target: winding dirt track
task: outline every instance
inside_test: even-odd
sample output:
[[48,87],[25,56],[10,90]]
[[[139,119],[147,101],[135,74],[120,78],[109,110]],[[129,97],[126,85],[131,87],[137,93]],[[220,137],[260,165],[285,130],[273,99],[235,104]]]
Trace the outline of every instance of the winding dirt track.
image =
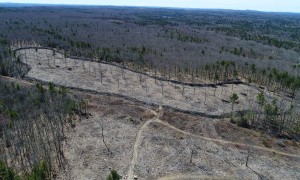
[[159,114],[152,110],[151,111],[155,116],[155,117],[147,121],[140,127],[136,136],[136,138],[133,149],[133,157],[129,167],[128,175],[128,179],[134,179],[134,174],[133,170],[137,159],[138,157],[139,148],[140,144],[142,131],[147,127],[150,123],[155,122],[159,119],[157,118],[162,115],[162,110],[161,108]]
[[[175,131],[186,135],[204,140],[222,144],[223,146],[224,144],[231,145],[241,147],[246,147],[247,145],[246,144],[229,141],[218,139],[211,138],[197,135],[179,129],[166,122],[159,119],[162,116],[163,112],[162,108],[160,106],[159,113],[156,112],[152,110],[151,111],[155,116],[155,117],[147,121],[141,126],[140,127],[136,136],[135,142],[133,146],[133,154],[132,158],[127,175],[129,175],[127,179],[132,180],[134,179],[134,168],[136,164],[136,162],[138,158],[140,145],[141,143],[141,137],[143,132],[147,126],[151,123],[158,123],[168,127],[169,128]],[[189,179],[238,179],[235,177],[217,177],[205,176],[186,174],[177,174],[173,175],[157,178],[162,180]],[[252,145],[248,145],[253,150],[258,150],[270,153],[288,157],[296,158],[300,160],[300,155],[287,153],[278,151],[271,149],[265,147]],[[35,84],[26,81],[22,81],[23,84],[27,84],[27,85],[31,84],[33,85]],[[81,91],[82,90],[76,88],[72,88],[72,89]],[[114,94],[110,94],[108,95],[119,97]],[[14,78],[14,81],[21,81],[19,80],[15,80]],[[133,99],[128,99],[131,100]]]
[[298,158],[300,159],[300,156],[296,154],[285,153],[280,151],[276,151],[276,150],[263,147],[262,146],[248,145],[241,143],[237,143],[235,142],[218,139],[208,138],[209,137],[200,136],[184,131],[181,130],[173,126],[168,123],[161,120],[157,118],[151,122],[154,122],[159,123],[164,125],[176,131],[186,135],[198,138],[203,140],[210,141],[223,144],[227,144],[231,145],[244,147],[249,146],[253,149],[260,150],[268,152],[275,154],[291,157]]
[[[229,141],[218,139],[211,138],[197,135],[179,129],[166,122],[159,119],[163,114],[163,110],[161,106],[159,109],[159,113],[153,110],[149,110],[155,117],[147,121],[139,128],[133,148],[133,155],[132,160],[130,164],[128,174],[128,179],[132,180],[134,175],[134,169],[139,153],[139,149],[141,142],[141,137],[144,130],[150,123],[158,123],[163,125],[175,131],[186,135],[204,140],[223,144],[227,144],[235,146],[244,147],[248,146],[246,144]],[[163,177],[157,178],[161,180],[192,179],[238,179],[235,177],[218,177],[204,176],[198,175],[182,174],[179,174],[175,175],[171,175]],[[259,150],[271,153],[289,157],[296,158],[300,160],[300,156],[296,154],[292,154],[278,151],[264,147],[252,145],[249,147],[253,149],[251,150]],[[28,86],[31,85],[35,85],[32,83],[27,81],[6,77],[0,76],[0,79],[5,79],[18,82]]]
[[128,175],[128,179],[134,179],[134,174],[133,170],[135,165],[135,163],[138,157],[138,153],[140,144],[141,136],[142,132],[148,125],[149,124],[154,121],[156,117],[152,118],[154,119],[149,120],[141,126],[136,136],[136,138],[133,149],[133,157],[129,167]]
[[[133,157],[131,162],[130,165],[128,173],[128,179],[130,180],[134,179],[134,167],[139,154],[139,147],[141,142],[141,136],[143,131],[149,124],[154,122],[162,124],[175,131],[186,135],[208,141],[219,143],[223,144],[221,145],[227,144],[236,146],[245,147],[247,146],[246,144],[223,140],[219,139],[215,139],[202,136],[200,136],[184,131],[183,131],[171,125],[170,124],[159,119],[163,114],[163,110],[160,106],[159,113],[154,112],[156,111],[151,110],[151,111],[155,116],[155,117],[147,121],[139,128],[134,145]],[[180,174],[178,175],[173,175],[157,178],[160,180],[166,180],[187,179],[238,179],[237,177],[216,177],[206,176],[196,175],[184,174]],[[300,159],[300,156],[295,154],[286,153],[267,148],[259,146],[252,145],[248,145],[248,146],[254,150],[258,150],[265,151],[271,153]]]

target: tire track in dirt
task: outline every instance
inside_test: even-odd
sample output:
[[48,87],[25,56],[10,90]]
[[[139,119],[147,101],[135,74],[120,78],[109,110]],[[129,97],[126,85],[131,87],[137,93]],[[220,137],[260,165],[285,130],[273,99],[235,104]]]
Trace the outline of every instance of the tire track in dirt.
[[[127,179],[132,180],[134,179],[134,169],[139,153],[139,147],[141,142],[141,136],[143,131],[149,124],[154,123],[159,123],[166,126],[171,129],[172,129],[177,132],[190,136],[204,140],[214,142],[216,143],[227,144],[235,146],[246,147],[247,145],[242,143],[238,143],[219,139],[206,137],[193,134],[189,132],[183,131],[175,127],[170,124],[159,119],[159,117],[161,117],[163,113],[162,107],[159,108],[159,113],[154,112],[156,111],[151,110],[151,111],[155,116],[155,117],[149,120],[142,125],[139,130],[136,136],[136,139],[134,145],[134,151],[132,160],[130,164],[129,170],[127,175],[128,175]],[[235,177],[215,177],[207,176],[195,175],[185,174],[181,174],[179,175],[174,175],[163,177],[157,178],[160,180],[166,180],[187,179],[198,179],[196,180],[203,179],[239,179]],[[259,146],[250,145],[250,148],[258,150],[266,151],[270,153],[273,153],[281,155],[295,158],[300,159],[300,156],[295,154],[286,153],[266,148]],[[209,125],[204,128],[212,129],[212,125]],[[215,133],[212,133],[212,136],[215,136]]]
[[138,153],[140,144],[142,131],[149,125],[147,124],[149,124],[154,121],[156,117],[154,118],[149,120],[142,125],[139,130],[136,136],[136,138],[133,149],[133,157],[129,167],[129,170],[127,174],[128,175],[128,179],[130,180],[134,179],[134,169],[135,163],[138,157]]
[[140,127],[136,136],[136,139],[133,148],[133,157],[129,167],[129,170],[127,174],[128,178],[126,179],[133,180],[134,178],[134,170],[135,164],[138,158],[140,144],[142,132],[149,124],[156,121],[162,114],[163,113],[161,107],[159,108],[160,112],[158,113],[152,110],[151,111],[155,116],[155,117],[147,121]]
[[229,141],[218,139],[201,136],[193,134],[189,132],[184,131],[177,128],[168,123],[161,120],[157,118],[151,122],[154,122],[159,123],[164,125],[174,130],[183,134],[197,138],[204,140],[213,142],[218,143],[231,145],[236,146],[244,147],[248,146],[253,149],[259,150],[266,151],[270,153],[273,153],[285,156],[296,158],[300,160],[300,156],[296,154],[285,153],[283,152],[272,149],[267,148],[260,146],[250,145],[246,145],[246,144]]

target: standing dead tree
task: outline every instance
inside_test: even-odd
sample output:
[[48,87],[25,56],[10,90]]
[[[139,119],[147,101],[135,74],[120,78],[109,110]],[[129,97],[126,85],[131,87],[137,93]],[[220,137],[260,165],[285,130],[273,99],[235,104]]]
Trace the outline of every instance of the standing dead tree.
[[56,54],[55,50],[52,50],[52,54],[54,65],[55,67],[55,62]]
[[251,149],[251,147],[248,140],[246,142],[247,154],[246,159],[245,166],[248,167],[248,163],[250,158],[253,153]]
[[164,85],[162,80],[160,80],[161,88],[161,92],[163,96],[164,93]]
[[103,82],[103,73],[101,63],[98,63],[99,71],[100,77],[100,81],[102,85]]
[[121,70],[122,76],[125,82],[126,82],[125,70],[122,68]]
[[144,76],[140,73],[138,73],[138,77],[139,79],[140,85],[142,85],[143,77]]
[[64,51],[64,55],[65,67],[67,68],[68,67],[67,60],[67,53],[68,52]]
[[148,87],[147,82],[147,78],[144,79],[145,83],[146,95],[148,92]]
[[101,129],[102,141],[104,144],[107,150],[108,157],[109,156],[113,155],[112,154],[112,152],[108,146],[105,140],[104,131],[104,120],[102,119],[100,119],[100,125]]

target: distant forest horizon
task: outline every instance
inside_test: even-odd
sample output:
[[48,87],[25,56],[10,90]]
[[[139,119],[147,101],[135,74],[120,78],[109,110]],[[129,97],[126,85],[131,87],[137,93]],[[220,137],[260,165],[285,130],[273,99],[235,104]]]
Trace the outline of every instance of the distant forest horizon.
[[3,7],[51,7],[55,7],[59,6],[68,7],[74,6],[75,7],[83,7],[81,6],[90,7],[103,7],[130,8],[141,8],[168,9],[191,10],[195,11],[200,10],[223,11],[235,11],[240,12],[238,11],[251,12],[274,13],[300,14],[300,12],[290,11],[272,11],[264,10],[250,9],[252,8],[246,9],[226,8],[215,8],[195,7],[181,7],[163,6],[159,6],[155,5],[151,6],[147,5],[119,5],[109,4],[105,5],[99,4],[79,4],[73,3],[75,4],[55,3],[41,3],[21,2],[0,2],[0,8]]

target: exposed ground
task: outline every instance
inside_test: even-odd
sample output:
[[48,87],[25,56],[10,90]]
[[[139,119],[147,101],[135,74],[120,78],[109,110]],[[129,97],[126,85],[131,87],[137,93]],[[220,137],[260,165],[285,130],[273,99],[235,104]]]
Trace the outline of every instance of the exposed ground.
[[[267,179],[298,179],[300,175],[299,143],[296,143],[297,152],[290,153],[288,144],[285,152],[261,146],[259,141],[254,140],[249,150],[253,153],[250,157],[249,164],[249,168],[245,167],[245,162],[248,151],[247,147],[244,142],[239,143],[228,141],[222,138],[217,134],[216,140],[208,135],[203,136],[194,134],[187,130],[183,131],[163,120],[164,114],[168,113],[177,114],[173,112],[166,112],[162,109],[156,108],[152,110],[144,108],[142,104],[134,103],[112,97],[108,98],[100,95],[88,95],[83,98],[88,98],[90,106],[89,111],[94,116],[89,119],[79,122],[68,136],[65,151],[70,166],[66,174],[60,175],[61,179],[68,177],[75,179],[105,179],[105,174],[108,174],[110,168],[118,169],[119,173],[124,177],[131,177],[135,174],[141,179],[252,179],[259,179],[264,176]],[[109,147],[113,150],[113,155],[109,157],[106,149],[102,141],[100,122],[101,119],[105,119],[105,137]],[[202,118],[198,116],[186,116],[189,125],[194,122],[188,118]],[[216,119],[215,122],[222,122],[227,123],[224,119]],[[202,124],[207,124],[210,122],[203,120],[198,122]],[[238,131],[249,131],[242,128],[236,127]],[[234,132],[228,132],[228,136],[234,135]],[[247,134],[239,137],[247,138]],[[192,153],[192,163],[189,161]]]
[[[163,107],[167,106],[204,113],[208,115],[219,115],[231,112],[231,105],[227,102],[230,95],[234,92],[240,94],[239,103],[234,110],[246,109],[252,106],[259,108],[254,99],[259,90],[245,85],[237,85],[213,88],[196,88],[194,93],[194,88],[186,86],[183,93],[183,86],[165,82],[155,81],[154,79],[109,65],[71,59],[64,59],[59,53],[53,57],[51,51],[43,50],[37,51],[33,50],[22,50],[18,52],[22,57],[22,61],[30,65],[31,69],[26,76],[30,78],[76,88],[119,94],[147,102],[147,104],[135,102],[118,97],[96,94],[75,90],[70,92],[88,99],[88,110],[92,116],[77,123],[75,128],[69,130],[64,145],[65,156],[68,163],[67,170],[58,174],[58,179],[104,179],[109,172],[109,168],[117,169],[120,174],[128,179],[132,179],[133,175],[137,175],[141,179],[249,179],[300,179],[300,143],[283,139],[285,147],[279,146],[278,139],[273,139],[251,130],[241,128],[228,123],[228,119],[214,118],[175,112]],[[247,168],[245,165],[247,154],[251,152]],[[270,143],[272,147],[264,147],[263,140]],[[101,82],[100,67],[103,74],[103,84]],[[163,106],[149,106],[153,103]],[[112,153],[108,153],[105,143]],[[104,143],[103,139],[101,125],[103,127]],[[162,89],[161,83],[163,83],[163,94]],[[142,80],[140,85],[140,76]]]
[[[60,85],[96,91],[123,95],[129,97],[134,98],[149,104],[160,104],[164,106],[168,106],[184,110],[204,113],[208,115],[219,115],[231,112],[231,104],[229,98],[235,91],[239,96],[239,103],[235,106],[235,110],[260,109],[258,104],[256,103],[255,98],[260,90],[242,84],[232,85],[217,86],[217,88],[209,87],[197,87],[185,86],[168,82],[156,80],[147,76],[114,66],[95,62],[84,61],[75,59],[66,58],[61,54],[57,53],[53,57],[53,51],[44,49],[28,49],[17,51],[23,62],[30,65],[31,69],[27,76],[41,81],[50,82]],[[282,104],[286,105],[285,100]]]

